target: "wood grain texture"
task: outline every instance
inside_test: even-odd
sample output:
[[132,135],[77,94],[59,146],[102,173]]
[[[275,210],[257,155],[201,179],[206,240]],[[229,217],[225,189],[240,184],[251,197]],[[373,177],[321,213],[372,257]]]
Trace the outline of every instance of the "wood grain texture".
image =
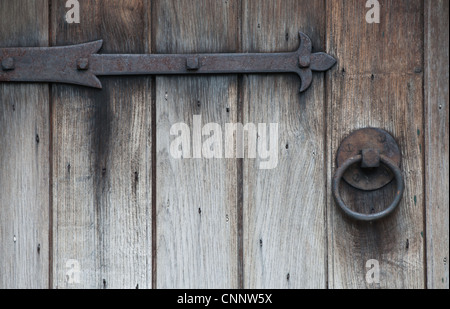
[[[366,127],[374,127],[384,129],[391,133],[399,143],[403,155],[402,170],[405,178],[406,190],[398,209],[390,218],[371,224],[354,222],[347,219],[337,207],[328,191],[329,283],[330,288],[421,288],[425,287],[424,260],[424,193],[423,174],[424,170],[423,93],[423,1],[381,1],[381,24],[368,24],[365,19],[367,9],[364,1],[349,1],[327,1],[328,23],[327,50],[338,59],[338,65],[331,73],[327,83],[328,95],[328,188],[331,188],[331,178],[336,169],[335,158],[340,142],[354,130]],[[396,185],[392,183],[381,190],[373,192],[362,192],[351,188],[346,184],[342,184],[342,195],[349,206],[360,212],[380,211],[392,201]],[[372,259],[378,260],[380,265],[380,283],[369,283],[366,279],[366,274],[370,269],[365,264]]]
[[[151,288],[152,277],[151,230],[151,165],[151,77],[146,77],[102,78],[103,87],[102,91],[71,86],[53,86],[53,156],[54,260],[53,264],[54,288]],[[80,1],[81,11],[81,24],[67,24],[64,19],[66,9],[63,2],[54,0],[52,4],[53,44],[60,45],[85,42],[98,39],[104,39],[103,53],[148,53],[150,43],[147,34],[147,27],[149,23],[149,2],[144,0],[120,1]],[[73,272],[80,269],[78,279]]]
[[[219,124],[223,130],[226,123],[237,121],[237,76],[214,76],[190,77],[156,77],[157,140],[157,288],[238,288],[237,259],[237,161],[233,159],[176,159],[170,155],[170,146],[177,136],[170,136],[171,127],[180,122],[188,125],[193,135],[193,115],[201,115],[203,125],[211,122]],[[239,1],[230,0],[226,1],[204,0],[197,1],[161,0],[153,3],[153,40],[155,53],[189,53],[236,52],[238,39],[237,28]],[[194,137],[197,144],[201,138]],[[191,143],[191,156],[194,147]]]
[[[443,288],[449,288],[449,87],[448,0],[381,0],[381,24],[367,24],[365,1],[285,0],[115,0],[81,1],[81,24],[66,24],[65,0],[0,0],[0,47],[64,45],[104,39],[103,53],[153,53],[276,52],[296,50],[299,30],[311,36],[315,51],[324,51],[338,58],[338,65],[326,74],[314,73],[314,81],[308,92],[298,94],[300,80],[294,75],[131,77],[102,77],[103,90],[61,85],[33,84],[0,84],[0,288]],[[390,131],[401,147],[406,190],[398,210],[388,219],[372,224],[354,222],[345,217],[332,201],[331,178],[336,170],[335,155],[342,140],[353,130],[373,126]],[[170,153],[172,125],[185,122],[193,133],[193,115],[201,115],[203,124],[216,123],[225,131],[225,123],[278,123],[278,164],[274,170],[261,170],[262,159],[175,159]],[[362,192],[342,183],[342,197],[355,210],[366,212],[380,211],[394,198],[395,183],[375,192]],[[366,282],[366,261],[374,259],[380,262],[380,283]],[[195,135],[193,143],[203,142]]]
[[425,105],[426,127],[426,168],[425,172],[426,186],[427,262],[427,268],[428,288],[449,289],[449,283],[449,86],[448,82],[449,78],[449,1],[434,1],[426,0],[425,5]]
[[[43,289],[48,287],[49,273],[48,263],[49,247],[49,140],[49,93],[47,85],[0,84],[0,91],[0,284],[0,289],[33,288]],[[0,47],[35,46],[48,46],[48,2],[44,0],[30,2],[25,0],[1,0],[0,5]]]
[[[300,80],[296,75],[245,76],[243,80],[243,115],[244,123],[278,123],[279,129],[278,154],[279,158],[277,167],[271,170],[260,170],[261,159],[244,159],[244,288],[326,288],[326,236],[325,211],[326,202],[325,153],[325,117],[324,74],[314,74],[314,84],[305,94],[299,94]],[[324,51],[325,41],[325,1],[271,1],[261,1],[245,0],[243,4],[243,28],[242,43],[244,52],[262,52],[295,51],[299,46],[298,32],[302,31],[310,36],[316,51]]]

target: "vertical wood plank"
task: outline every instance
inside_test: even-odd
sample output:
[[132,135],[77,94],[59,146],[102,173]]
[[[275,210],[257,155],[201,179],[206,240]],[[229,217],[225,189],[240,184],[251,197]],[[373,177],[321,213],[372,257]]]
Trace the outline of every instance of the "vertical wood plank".
[[[423,162],[424,158],[423,103],[423,1],[381,0],[380,24],[367,24],[365,1],[349,1],[327,1],[328,30],[327,37],[328,50],[338,59],[338,66],[332,71],[328,84],[328,171],[328,188],[331,188],[331,178],[336,169],[335,160],[340,142],[354,130],[366,127],[377,127],[391,132],[400,145],[403,157],[402,169],[405,180],[406,190],[398,210],[389,218],[372,224],[349,221],[336,206],[329,190],[328,227],[329,249],[329,283],[331,288],[424,288],[424,205]],[[342,184],[341,191],[345,201],[355,210],[367,213],[384,209],[392,200],[395,189],[395,182],[380,190],[373,192],[362,192],[351,188],[346,184]],[[366,268],[366,263],[371,259],[378,260],[380,269],[380,283],[366,280],[366,274],[372,267]]]
[[[103,91],[63,85],[53,86],[53,134],[54,162],[53,166],[54,250],[54,288],[150,288],[152,280],[151,223],[151,81],[151,77],[102,78]],[[64,2],[52,0],[53,44],[60,45],[85,42],[98,39],[104,39],[103,53],[147,53],[150,45],[148,30],[149,2],[145,0],[117,1],[80,1],[81,24],[67,24],[64,18],[66,10]]]
[[435,1],[425,0],[425,89],[426,145],[426,192],[427,256],[427,268],[428,288],[449,289],[449,172],[449,87],[448,83],[449,77],[449,1]]
[[[225,123],[237,122],[237,76],[213,76],[191,77],[156,77],[157,137],[157,288],[238,288],[237,259],[237,161],[233,159],[175,159],[170,153],[170,146],[176,137],[170,135],[170,128],[177,123],[184,123],[188,125],[193,136],[193,115],[201,116],[202,124],[217,123],[224,131]],[[237,52],[238,33],[237,28],[239,1],[231,0],[225,1],[207,0],[191,1],[183,0],[157,1],[153,3],[153,30],[154,52],[159,53],[190,53]],[[201,142],[202,137],[194,136],[195,143]],[[194,150],[194,143],[190,143],[191,155]]]
[[[326,231],[325,216],[326,198],[325,159],[324,74],[314,74],[314,84],[305,94],[299,94],[300,80],[296,75],[288,76],[248,76],[243,78],[243,115],[244,123],[275,123],[279,124],[278,165],[272,170],[260,170],[260,163],[266,160],[245,158],[244,163],[244,288],[326,288]],[[244,52],[271,52],[296,50],[299,46],[298,32],[302,31],[311,37],[315,51],[324,51],[325,41],[325,1],[271,0],[259,1],[243,0],[243,28],[242,43]]]
[[[0,289],[35,288],[42,289],[48,287],[49,273],[49,157],[49,94],[48,85],[0,84],[0,91],[0,266]],[[35,46],[48,46],[48,1],[2,0],[0,4],[0,47]]]

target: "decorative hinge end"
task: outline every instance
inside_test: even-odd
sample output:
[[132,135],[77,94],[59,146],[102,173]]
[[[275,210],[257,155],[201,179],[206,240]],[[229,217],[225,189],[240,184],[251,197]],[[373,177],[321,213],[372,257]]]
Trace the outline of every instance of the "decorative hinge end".
[[73,84],[99,88],[101,88],[101,83],[95,75],[89,68],[90,56],[96,53],[101,49],[103,43],[102,39],[91,43],[59,47],[16,48],[0,48],[0,59],[2,70],[0,70],[0,81],[13,82],[53,82]]
[[337,60],[333,57],[327,54],[322,52],[318,52],[311,55],[311,67],[310,65],[311,70],[316,71],[323,72],[327,71],[333,67],[337,62]]
[[312,53],[312,40],[305,34],[299,31],[300,44],[299,48],[297,52],[298,61],[298,65],[299,69],[298,74],[300,77],[302,84],[300,89],[300,93],[306,91],[310,86],[312,82],[312,71],[324,72],[332,68],[337,62],[335,58],[325,53],[321,52],[316,53]]

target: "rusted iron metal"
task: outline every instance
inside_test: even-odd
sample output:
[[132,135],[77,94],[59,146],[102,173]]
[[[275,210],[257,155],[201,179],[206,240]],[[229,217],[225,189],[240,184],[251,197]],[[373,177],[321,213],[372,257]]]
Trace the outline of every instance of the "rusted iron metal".
[[301,93],[310,87],[312,80],[312,71],[327,71],[336,64],[336,60],[325,53],[312,53],[312,43],[308,36],[300,32],[300,47],[296,52],[276,53],[183,54],[97,54],[103,44],[102,40],[78,45],[59,47],[29,48],[0,48],[0,58],[2,65],[0,72],[0,82],[49,82],[74,84],[98,88],[103,88],[97,76],[124,75],[171,75],[212,74],[248,74],[271,73],[297,73],[301,80]]
[[396,180],[397,190],[393,202],[386,208],[382,211],[374,214],[364,214],[353,211],[346,205],[341,196],[340,191],[340,182],[347,170],[353,166],[363,161],[363,155],[358,155],[348,159],[340,166],[332,180],[332,192],[336,203],[346,215],[355,220],[369,222],[380,220],[392,214],[399,204],[403,196],[405,188],[404,183],[404,179],[401,171],[397,164],[385,155],[379,155],[380,162],[392,171]]
[[[375,128],[365,128],[352,133],[346,138],[342,142],[337,154],[337,162],[338,168],[332,180],[332,193],[337,204],[345,214],[354,219],[360,221],[375,221],[384,218],[392,213],[398,206],[402,198],[405,189],[403,176],[400,168],[401,160],[401,153],[398,145],[392,136],[387,132],[383,130]],[[350,209],[344,202],[340,194],[340,184],[342,179],[355,188],[367,191],[371,191],[380,189],[388,184],[394,179],[396,180],[397,189],[395,197],[392,203],[385,209],[379,213],[371,214],[364,214],[358,213]]]
[[1,63],[2,69],[2,70],[6,71],[11,70],[15,70],[14,59],[10,57],[7,58],[3,59]]
[[383,155],[400,167],[401,161],[401,152],[399,147],[394,138],[387,132],[383,130],[375,128],[365,128],[354,132],[347,137],[342,142],[337,153],[337,166],[340,167],[348,160],[359,155],[362,156],[361,164],[349,166],[343,177],[346,182],[355,188],[366,191],[378,190],[390,183],[395,176],[391,169],[380,163],[380,157]]
[[365,169],[368,168],[378,168],[380,165],[380,152],[379,150],[369,149],[364,149],[366,150],[362,150],[362,157],[361,168]]

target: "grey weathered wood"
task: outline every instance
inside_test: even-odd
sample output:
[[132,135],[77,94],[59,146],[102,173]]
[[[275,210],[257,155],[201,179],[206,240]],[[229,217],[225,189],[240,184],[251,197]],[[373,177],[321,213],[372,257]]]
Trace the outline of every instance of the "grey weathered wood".
[[[423,179],[424,165],[423,95],[423,1],[383,1],[381,8],[381,24],[367,24],[365,18],[365,1],[327,1],[328,49],[338,60],[338,65],[332,72],[327,84],[328,94],[328,188],[331,188],[331,178],[336,169],[335,158],[340,142],[353,130],[370,126],[384,129],[392,133],[400,145],[403,157],[402,169],[405,179],[406,191],[398,210],[391,217],[376,223],[356,223],[347,219],[332,201],[330,189],[328,193],[329,282],[330,288],[423,288],[425,284],[424,245],[424,188]],[[341,192],[348,204],[356,210],[363,212],[379,211],[392,201],[396,185],[392,183],[382,190],[371,192],[362,192],[343,184]],[[378,260],[380,265],[380,283],[367,283],[366,278],[366,262],[372,259]]]
[[[23,85],[1,84],[0,89],[0,280],[0,288],[47,288],[49,279],[48,257],[49,253],[49,141],[49,93],[47,85]],[[48,46],[48,1],[2,0],[0,4],[0,47],[31,46]]]
[[[151,154],[151,78],[147,77],[103,78],[103,91],[71,86],[53,86],[53,200],[54,216],[53,233],[54,237],[53,288],[150,288],[152,283],[151,196],[152,159]],[[63,2],[54,0],[52,4],[53,44],[60,45],[85,42],[97,39],[104,39],[103,53],[145,53],[149,51],[150,42],[147,33],[149,2],[144,0],[120,1],[81,1],[81,24],[68,24],[63,20],[66,9]],[[73,282],[71,269],[73,262],[68,260],[78,260],[80,272],[79,282]]]
[[[278,145],[279,161],[278,166],[272,170],[260,170],[260,160],[248,159],[244,160],[244,265],[244,288],[326,288],[326,236],[325,211],[326,202],[325,153],[325,115],[324,74],[314,74],[314,84],[305,94],[299,94],[299,80],[297,76],[248,76],[243,78],[243,115],[244,123],[279,123],[279,141]],[[325,43],[325,1],[262,1],[244,0],[243,5],[243,27],[242,44],[244,52],[272,52],[296,50],[299,45],[298,32],[302,31],[311,37],[316,50],[324,51]]]
[[426,168],[425,172],[426,186],[427,262],[428,288],[449,288],[449,153],[449,21],[449,2],[441,0],[437,1],[426,0],[425,5],[425,105],[426,127]]
[[[237,76],[206,76],[202,77],[156,77],[157,146],[157,274],[157,288],[238,288],[237,211],[237,161],[233,159],[174,159],[170,153],[170,145],[176,136],[170,136],[170,126],[180,122],[188,124],[192,131],[193,115],[201,115],[203,125],[212,122],[217,123],[224,129],[227,122],[235,123],[237,119]],[[153,40],[155,53],[236,52],[238,34],[237,30],[239,1],[222,1],[208,0],[196,1],[162,0],[153,2]]]
[[[0,46],[47,46],[50,38],[52,46],[104,39],[106,53],[272,52],[293,50],[298,47],[298,30],[311,35],[316,51],[326,51],[338,59],[338,65],[326,76],[315,73],[313,87],[300,96],[297,75],[173,77],[115,77],[102,79],[103,91],[73,86],[51,85],[28,84],[0,84],[0,288],[151,288],[154,282],[158,288],[418,288],[449,288],[448,246],[449,214],[448,0],[381,0],[381,24],[367,24],[365,1],[227,0],[179,0],[81,1],[81,24],[65,24],[65,0],[0,0]],[[392,217],[374,224],[351,222],[337,209],[331,197],[331,178],[336,169],[335,156],[341,140],[352,130],[369,126],[390,130],[401,146],[406,189],[402,204]],[[170,153],[170,127],[182,121],[192,127],[193,115],[201,115],[203,124],[214,122],[225,128],[225,123],[279,123],[279,163],[274,170],[260,170],[260,159],[174,159]],[[359,211],[380,210],[393,199],[394,183],[379,191],[363,193],[342,184],[342,196]],[[372,258],[380,261],[380,284],[366,283],[366,262]],[[70,281],[75,261],[80,265],[79,283]]]

